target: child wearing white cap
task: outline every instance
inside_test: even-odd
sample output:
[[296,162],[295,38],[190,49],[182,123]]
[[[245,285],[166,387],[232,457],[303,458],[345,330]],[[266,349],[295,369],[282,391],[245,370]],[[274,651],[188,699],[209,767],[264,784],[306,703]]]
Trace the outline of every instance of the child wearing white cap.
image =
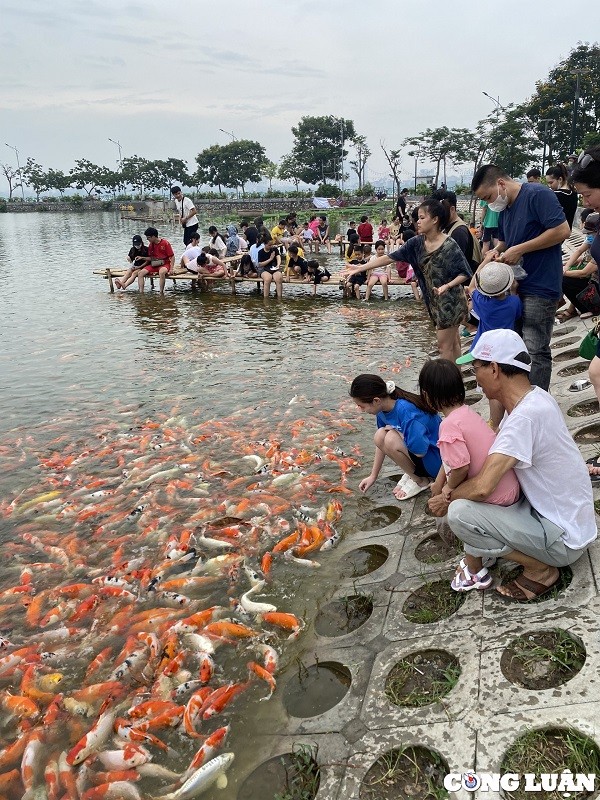
[[472,313],[479,320],[478,329],[470,350],[472,350],[482,333],[492,330],[503,329],[514,330],[517,322],[522,317],[522,304],[520,298],[510,292],[515,280],[512,268],[508,265],[497,261],[493,261],[484,266],[475,276],[477,287],[472,294]]

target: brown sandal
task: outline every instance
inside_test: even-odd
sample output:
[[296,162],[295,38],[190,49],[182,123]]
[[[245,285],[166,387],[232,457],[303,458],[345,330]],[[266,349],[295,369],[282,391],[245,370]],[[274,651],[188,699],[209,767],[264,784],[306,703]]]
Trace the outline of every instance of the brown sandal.
[[[539,598],[552,591],[560,581],[561,575],[560,570],[557,579],[549,586],[545,585],[530,579],[521,574],[516,578],[508,583],[501,585],[509,590],[509,595],[497,590],[498,594],[506,600],[521,603],[531,602]],[[532,593],[534,597],[527,597],[525,591]]]

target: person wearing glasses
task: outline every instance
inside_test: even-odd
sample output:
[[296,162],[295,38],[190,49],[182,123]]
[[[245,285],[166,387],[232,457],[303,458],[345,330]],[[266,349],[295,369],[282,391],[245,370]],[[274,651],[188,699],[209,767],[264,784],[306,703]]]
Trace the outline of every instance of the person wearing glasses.
[[[472,351],[458,359],[457,364],[471,362],[478,382],[488,399],[500,401],[507,414],[480,472],[448,492],[432,497],[428,506],[435,516],[448,515],[448,525],[465,546],[465,563],[472,576],[494,563],[497,558],[506,558],[521,565],[524,571],[508,583],[497,587],[496,591],[508,601],[526,602],[547,594],[560,583],[560,568],[578,561],[597,536],[592,490],[585,463],[567,427],[557,402],[545,391],[530,383],[532,360],[523,340],[515,331],[496,330],[483,333]],[[515,470],[522,492],[516,504],[499,507],[484,501],[497,489],[501,479],[511,468]]]
[[[486,254],[478,270],[494,259],[514,267],[518,265],[523,268],[514,272],[519,282],[519,293],[523,306],[520,330],[532,360],[530,382],[548,391],[550,383],[552,363],[550,344],[557,303],[562,297],[562,278],[563,274],[561,244],[570,234],[570,228],[556,195],[545,186],[533,183],[521,183],[512,179],[502,168],[490,163],[478,169],[473,178],[471,188],[478,198],[487,202],[490,210],[499,212],[497,245]],[[469,287],[472,291],[476,285],[474,279]]]

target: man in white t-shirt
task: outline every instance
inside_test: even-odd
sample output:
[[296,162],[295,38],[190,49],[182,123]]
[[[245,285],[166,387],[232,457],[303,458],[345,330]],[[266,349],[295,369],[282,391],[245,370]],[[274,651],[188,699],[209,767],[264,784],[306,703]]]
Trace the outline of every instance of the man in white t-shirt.
[[[465,546],[465,564],[471,576],[475,576],[497,557],[505,557],[522,565],[524,570],[516,579],[496,588],[499,593],[510,600],[524,602],[540,596],[551,590],[560,580],[559,567],[574,563],[597,537],[591,485],[586,465],[566,426],[559,406],[547,392],[530,384],[531,358],[521,337],[511,329],[484,332],[470,353],[458,359],[458,363],[472,362],[476,378],[488,399],[498,399],[507,412],[497,437],[479,474],[461,484],[450,493],[450,506],[441,495],[428,501],[432,512],[439,517],[448,512],[448,524]],[[494,490],[503,475],[514,467],[523,495],[517,503],[503,507],[483,502]]]
[[198,231],[199,223],[193,201],[191,199],[184,196],[180,187],[175,186],[171,188],[171,193],[173,197],[176,208],[179,214],[180,222],[184,231],[183,240],[185,245],[190,244],[192,235]]

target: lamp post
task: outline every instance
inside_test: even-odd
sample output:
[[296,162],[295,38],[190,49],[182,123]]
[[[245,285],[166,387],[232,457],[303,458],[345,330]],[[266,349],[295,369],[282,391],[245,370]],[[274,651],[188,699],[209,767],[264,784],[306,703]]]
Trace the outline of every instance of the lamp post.
[[341,130],[341,179],[340,183],[342,196],[344,191],[344,131],[344,118],[340,118]]
[[119,168],[122,169],[122,150],[120,142],[109,137],[108,136],[108,141],[109,141],[114,144],[118,147],[119,155]]
[[542,176],[544,175],[544,169],[546,157],[546,153],[548,134],[549,125],[557,121],[554,119],[541,119],[538,121],[544,125],[543,151],[542,162],[541,168]]
[[574,153],[576,142],[576,134],[578,110],[580,93],[580,76],[587,73],[589,69],[580,69],[572,69],[572,73],[576,75],[576,82],[572,113],[571,137],[570,142],[570,152]]
[[219,130],[232,138],[232,141],[237,141],[237,139],[235,135],[231,132],[229,132],[223,129],[219,129]]
[[25,200],[24,196],[23,177],[21,171],[20,163],[19,158],[19,152],[17,148],[6,143],[4,144],[15,152],[18,168],[20,183],[23,203]]
[[482,94],[495,103],[496,107],[497,124],[498,124],[499,118],[499,113],[502,107],[500,103],[500,97],[496,98],[495,98],[485,91],[482,91]]

